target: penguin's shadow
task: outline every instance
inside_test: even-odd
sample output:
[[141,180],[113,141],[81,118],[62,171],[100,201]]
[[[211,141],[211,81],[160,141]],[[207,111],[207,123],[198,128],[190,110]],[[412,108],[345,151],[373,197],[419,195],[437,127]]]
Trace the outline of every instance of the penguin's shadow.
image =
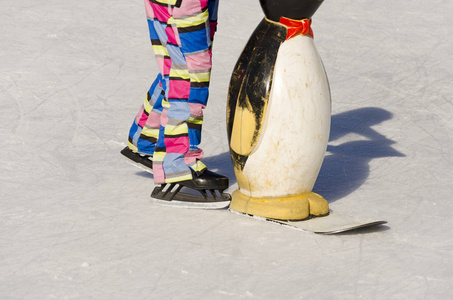
[[[365,182],[369,175],[370,171],[369,162],[375,158],[392,157],[402,157],[406,156],[391,147],[395,142],[389,139],[372,128],[372,126],[379,124],[392,118],[392,113],[384,109],[372,107],[366,107],[338,114],[332,116],[330,137],[326,155],[315,185],[313,191],[319,193],[331,203],[346,196],[356,190]],[[225,152],[214,156],[206,157],[203,160],[210,170],[217,172],[230,178],[230,185],[236,184],[236,180],[229,153]],[[139,171],[138,175],[147,176],[153,176],[148,173]]]
[[371,107],[367,107],[349,111],[332,116],[331,130],[329,143],[324,161],[313,190],[326,198],[329,202],[333,202],[346,196],[356,190],[365,182],[369,175],[370,171],[370,161],[376,158],[393,157],[404,157],[405,155],[392,148],[392,145],[396,143],[372,128],[375,125],[391,119],[393,115],[388,111],[381,108]]

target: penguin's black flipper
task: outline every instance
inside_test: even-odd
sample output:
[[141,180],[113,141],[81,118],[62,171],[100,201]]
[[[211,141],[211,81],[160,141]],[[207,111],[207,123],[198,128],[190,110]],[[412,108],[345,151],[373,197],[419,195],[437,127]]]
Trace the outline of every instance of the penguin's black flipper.
[[233,163],[241,170],[248,156],[253,150],[258,143],[266,115],[270,89],[271,90],[274,67],[280,45],[285,41],[287,31],[285,27],[277,23],[263,19],[252,35],[244,49],[235,67],[230,83],[228,98],[227,113],[227,129]]

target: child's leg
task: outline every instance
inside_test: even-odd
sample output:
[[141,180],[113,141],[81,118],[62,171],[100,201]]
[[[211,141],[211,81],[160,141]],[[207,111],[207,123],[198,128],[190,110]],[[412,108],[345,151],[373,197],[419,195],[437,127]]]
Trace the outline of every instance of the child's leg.
[[184,103],[189,90],[185,83],[188,78],[184,73],[187,73],[184,56],[180,52],[175,31],[172,26],[171,15],[173,8],[171,4],[173,0],[167,0],[149,1],[145,0],[150,28],[150,33],[154,32],[156,36],[151,35],[151,39],[153,47],[159,66],[161,74],[161,85],[165,94],[160,103],[160,113],[158,137],[153,156],[153,165],[154,179],[155,183],[164,183],[168,177],[176,181],[191,179],[191,173],[184,160],[184,155],[189,151],[188,146],[188,141],[187,126],[185,122],[190,115],[190,111]]
[[167,4],[174,0],[165,0],[151,1],[145,0],[151,40],[161,73],[153,84],[143,106],[138,115],[130,131],[129,147],[133,150],[143,153],[154,155],[153,160],[154,179],[156,183],[175,182],[192,179],[192,174],[188,166],[198,173],[202,173],[207,168],[200,160],[203,156],[203,151],[197,147],[201,140],[201,128],[203,117],[203,110],[207,104],[211,64],[211,43],[214,33],[217,16],[217,2],[205,0],[182,0],[180,7],[174,7]]
[[[164,110],[162,114],[161,123],[162,129],[158,145],[159,153],[155,152],[153,168],[156,183],[164,182],[168,183],[192,179],[192,173],[188,167],[200,174],[207,168],[200,160],[203,156],[203,151],[197,147],[201,140],[201,128],[203,117],[202,112],[206,105],[209,92],[209,81],[211,66],[211,42],[208,4],[208,0],[183,0],[180,7],[174,7],[172,17],[168,19],[166,31],[168,38],[166,47],[171,59],[171,67],[168,82],[167,96],[163,103]],[[163,137],[164,143],[160,144]]]
[[[209,0],[183,0],[180,7],[175,7],[169,24],[173,30],[175,41],[170,41],[167,47],[173,63],[170,75],[167,115],[169,122],[165,129],[165,135],[166,155],[163,162],[165,174],[165,183],[191,179],[192,176],[188,166],[200,175],[207,167],[199,160],[203,157],[203,151],[198,147],[201,141],[201,132],[203,117],[203,110],[206,106],[209,94],[209,83],[211,68],[211,40],[213,36],[210,29],[209,14],[210,10],[216,13],[216,6],[212,5],[209,11]],[[177,43],[178,47],[173,46]]]
[[143,104],[132,125],[129,134],[128,145],[131,150],[144,154],[153,155],[159,132],[160,117],[162,110],[162,102],[164,95],[163,89],[160,83],[161,75],[159,74],[147,94]]
[[214,36],[217,20],[217,9],[218,1],[198,0],[183,0],[180,7],[175,7],[173,11],[174,24],[176,25],[181,52],[185,59],[190,81],[189,96],[188,103],[190,111],[190,117],[187,121],[190,149],[185,156],[185,163],[198,173],[201,173],[206,167],[200,160],[203,156],[203,151],[198,147],[201,142],[201,133],[203,118],[203,111],[206,106],[209,94],[209,85],[212,63],[212,40]]
[[[156,17],[149,1],[145,0],[146,15],[147,15],[150,38],[153,49],[160,71],[160,73],[152,84],[147,94],[143,104],[134,121],[129,132],[128,145],[131,150],[144,154],[153,155],[155,150],[157,141],[159,134],[160,122],[161,114],[163,109],[162,105],[162,101],[165,96],[165,89],[166,83],[162,74],[168,74],[171,65],[171,61],[165,46],[167,39],[165,32],[159,32],[159,21]],[[162,22],[166,22],[170,16],[168,12],[167,15],[161,16]]]

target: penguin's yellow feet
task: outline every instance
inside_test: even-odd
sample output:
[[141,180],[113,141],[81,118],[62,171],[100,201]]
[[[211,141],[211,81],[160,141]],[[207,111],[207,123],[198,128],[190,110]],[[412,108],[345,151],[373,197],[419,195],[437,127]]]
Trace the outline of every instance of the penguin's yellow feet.
[[320,216],[327,215],[329,212],[328,202],[321,196],[313,192],[309,192],[294,196],[289,197],[267,198],[256,198],[248,196],[237,190],[232,193],[232,200],[230,204],[230,209],[234,211],[256,216],[282,220],[301,220],[309,218],[311,216]]

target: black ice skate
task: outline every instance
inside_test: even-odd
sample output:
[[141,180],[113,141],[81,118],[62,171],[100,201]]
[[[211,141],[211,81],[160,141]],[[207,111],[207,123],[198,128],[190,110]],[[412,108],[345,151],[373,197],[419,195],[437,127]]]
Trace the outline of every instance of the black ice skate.
[[120,153],[126,157],[128,162],[129,163],[143,170],[152,174],[153,174],[152,163],[153,156],[151,155],[141,154],[136,152],[132,150],[128,147],[125,147]]
[[193,170],[193,179],[172,183],[163,184],[155,188],[152,193],[151,196],[156,204],[182,207],[187,208],[214,209],[219,209],[228,208],[231,200],[231,195],[222,192],[229,187],[229,179],[226,177],[207,170],[202,174],[198,176]]

